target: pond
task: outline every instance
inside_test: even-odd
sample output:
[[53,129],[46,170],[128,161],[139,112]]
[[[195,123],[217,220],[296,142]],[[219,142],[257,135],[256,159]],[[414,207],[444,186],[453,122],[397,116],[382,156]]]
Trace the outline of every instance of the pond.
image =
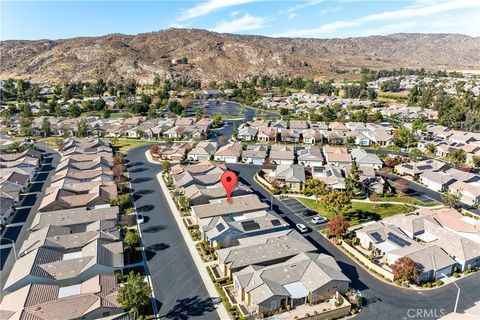
[[[213,116],[214,115],[220,115],[226,118],[242,118],[246,121],[251,121],[257,114],[257,110],[252,108],[245,107],[238,103],[234,102],[223,102],[216,100],[194,100],[187,108],[185,112],[186,116],[194,116],[197,114],[197,110],[202,110],[203,115]],[[275,113],[271,112],[261,113],[261,118],[275,118],[280,117],[280,114]]]

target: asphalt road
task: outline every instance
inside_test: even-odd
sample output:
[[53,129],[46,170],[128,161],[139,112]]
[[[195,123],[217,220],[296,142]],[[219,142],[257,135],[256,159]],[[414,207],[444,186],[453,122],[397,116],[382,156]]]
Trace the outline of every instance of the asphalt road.
[[144,244],[146,251],[148,272],[150,273],[156,298],[160,316],[165,319],[178,319],[182,320],[191,319],[218,319],[217,313],[190,254],[165,197],[155,176],[161,171],[161,165],[148,163],[144,153],[150,146],[146,146],[130,151],[126,156],[126,165],[130,175],[132,188],[135,190],[134,195],[135,204],[138,212],[143,214],[145,218],[145,223],[141,225]]
[[0,269],[1,273],[0,280],[0,288],[3,288],[4,283],[8,277],[14,264],[15,260],[10,240],[3,240],[4,237],[15,241],[15,247],[18,251],[29,234],[28,229],[30,227],[39,206],[44,196],[44,191],[50,184],[50,175],[54,173],[54,169],[58,163],[60,156],[57,152],[48,148],[45,144],[40,144],[39,149],[43,151],[44,160],[33,179],[33,181],[26,190],[24,194],[20,196],[19,204],[9,224],[2,232],[0,239]]
[[[303,235],[322,252],[332,255],[344,272],[352,282],[352,287],[361,291],[365,306],[363,310],[354,318],[359,319],[373,319],[386,320],[409,319],[436,319],[445,314],[453,311],[457,293],[454,283],[434,290],[424,291],[416,291],[404,289],[386,283],[376,278],[363,269],[341,251],[323,237],[316,231],[311,231]],[[461,289],[460,298],[457,311],[460,312],[473,306],[475,302],[480,301],[480,272],[460,280],[456,283]],[[240,181],[251,186],[261,199],[269,203],[271,198],[268,192],[255,182],[253,178],[255,173],[259,168],[258,166],[239,164],[227,164],[228,168],[238,173]],[[302,217],[288,209],[281,201],[273,199],[273,207],[279,215],[292,225],[305,222]]]

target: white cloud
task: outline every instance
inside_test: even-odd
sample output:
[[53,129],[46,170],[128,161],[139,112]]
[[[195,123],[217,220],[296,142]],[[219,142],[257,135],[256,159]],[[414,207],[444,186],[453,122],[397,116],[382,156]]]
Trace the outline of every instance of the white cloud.
[[290,20],[294,18],[295,18],[296,14],[297,13],[289,13],[288,15],[288,19],[290,19]]
[[260,29],[265,27],[266,18],[253,16],[246,14],[242,17],[234,20],[228,21],[222,20],[218,22],[215,28],[210,30],[221,33],[233,33],[246,31]]
[[256,1],[257,0],[211,0],[202,3],[190,8],[181,11],[181,14],[177,21],[184,21],[203,16],[207,15],[216,10],[230,7],[248,3]]
[[324,24],[317,28],[305,29],[295,29],[284,32],[274,36],[287,37],[317,37],[343,29],[351,27],[358,27],[373,22],[400,20],[404,20],[421,17],[426,17],[442,13],[446,13],[454,10],[470,8],[480,8],[480,1],[476,0],[452,0],[454,1],[442,2],[435,2],[431,1],[418,3],[414,6],[392,11],[386,11],[381,13],[368,15],[360,18],[347,21],[342,21],[342,20],[331,23]]
[[325,1],[326,0],[309,0],[311,1],[306,1],[302,3],[290,7],[285,10],[284,13],[288,13],[288,14],[298,11],[307,7],[317,5]]
[[230,14],[231,17],[234,17],[241,13],[241,11],[237,11],[239,10],[235,11],[232,11]]

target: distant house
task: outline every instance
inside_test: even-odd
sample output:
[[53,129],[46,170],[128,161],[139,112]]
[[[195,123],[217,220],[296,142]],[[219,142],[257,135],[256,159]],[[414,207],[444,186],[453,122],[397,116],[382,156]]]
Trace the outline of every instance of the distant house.
[[293,130],[295,130],[300,133],[302,133],[306,130],[308,129],[308,125],[307,121],[301,120],[290,120],[289,123],[289,128]]
[[461,197],[461,202],[474,206],[478,205],[480,202],[480,186],[471,184],[465,182],[459,181],[457,181],[448,186],[449,190],[455,193],[460,193]]
[[377,130],[373,131],[366,131],[364,134],[375,144],[379,146],[388,146],[392,144],[393,142],[393,136],[388,133],[387,131],[381,130]]
[[298,143],[300,140],[300,133],[295,129],[282,129],[281,133],[280,134],[282,143],[283,142]]
[[306,180],[305,171],[305,167],[301,165],[289,164],[282,164],[277,166],[276,170],[270,173],[270,177],[278,181],[287,187],[287,189],[295,191],[302,191],[304,187]]
[[351,155],[353,159],[359,166],[370,167],[371,167],[377,170],[381,169],[383,166],[383,162],[377,155],[370,153],[363,149],[352,149],[351,151]]
[[420,181],[430,189],[438,192],[442,192],[447,189],[449,184],[453,183],[455,181],[452,176],[445,172],[425,171],[419,175]]
[[293,148],[288,146],[276,145],[272,145],[271,148],[269,157],[270,161],[276,164],[282,165],[285,164],[292,164],[294,163],[294,159],[295,157]]
[[303,139],[303,142],[307,144],[315,144],[322,143],[323,141],[323,134],[317,129],[308,129],[304,131],[302,135]]
[[242,154],[243,148],[241,142],[233,142],[218,149],[218,150],[214,155],[214,160],[219,161],[221,161],[229,163],[237,163],[239,160]]
[[271,128],[275,128],[277,131],[277,132],[281,133],[283,130],[288,128],[288,125],[286,121],[280,120],[272,123],[271,124]]
[[321,152],[321,148],[317,146],[312,146],[298,151],[298,157],[297,155],[298,162],[299,164],[304,165],[310,167],[318,166],[322,166],[324,160]]
[[331,165],[341,167],[352,164],[352,157],[347,148],[339,147],[324,147],[323,150],[323,154],[324,152],[326,162]]
[[242,152],[242,161],[248,163],[259,165],[263,164],[267,156],[267,146],[263,145],[247,145],[246,148],[247,149]]
[[433,159],[429,159],[417,163],[413,162],[399,164],[394,167],[395,171],[402,175],[409,175],[416,178],[421,174],[427,171],[438,171],[443,169],[448,166],[446,163],[439,160]]
[[267,127],[261,126],[263,127],[259,127],[259,130],[257,136],[257,140],[260,142],[264,142],[277,141],[278,129],[273,127]]
[[334,190],[346,190],[345,184],[345,180],[343,176],[340,168],[330,165],[324,166],[316,166],[312,167],[312,177],[325,183],[329,189]]
[[188,159],[190,159],[196,161],[202,161],[209,160],[211,159],[218,148],[218,144],[216,142],[206,141],[202,141],[197,144],[195,148],[188,152]]
[[253,127],[244,127],[238,131],[238,139],[240,140],[247,141],[251,141],[255,140],[256,136],[258,132],[258,129]]

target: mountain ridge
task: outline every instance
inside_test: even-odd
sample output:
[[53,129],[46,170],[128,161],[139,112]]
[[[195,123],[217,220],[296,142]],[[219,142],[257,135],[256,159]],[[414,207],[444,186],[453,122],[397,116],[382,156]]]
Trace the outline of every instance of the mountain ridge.
[[[280,38],[252,35],[222,34],[200,29],[170,29],[130,35],[114,33],[96,37],[81,37],[53,40],[6,40],[0,42],[0,78],[15,77],[42,83],[52,83],[72,81],[93,81],[100,77],[106,80],[119,81],[132,78],[144,83],[151,82],[157,73],[161,78],[177,79],[182,78],[197,79],[203,82],[233,80],[238,80],[261,75],[294,77],[301,76],[318,80],[333,78],[351,78],[356,76],[348,72],[361,67],[393,69],[404,68],[424,68],[428,70],[480,70],[480,37],[454,34],[395,33],[390,35],[324,39],[310,38]],[[173,64],[171,60],[185,58],[189,59],[187,64]]]

